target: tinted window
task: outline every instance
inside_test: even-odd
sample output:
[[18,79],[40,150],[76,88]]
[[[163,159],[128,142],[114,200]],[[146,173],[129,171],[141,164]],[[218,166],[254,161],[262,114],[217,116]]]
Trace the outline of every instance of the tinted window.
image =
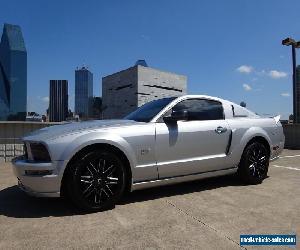
[[178,97],[172,97],[170,98],[165,98],[153,101],[145,104],[139,108],[135,111],[126,116],[124,119],[132,120],[140,122],[148,122],[152,120],[158,113],[172,101]]
[[191,120],[217,120],[224,119],[224,117],[223,108],[221,103],[216,101],[203,99],[188,99],[190,100],[185,100],[175,105],[173,108],[174,111],[185,110],[189,111],[188,112],[188,119]]

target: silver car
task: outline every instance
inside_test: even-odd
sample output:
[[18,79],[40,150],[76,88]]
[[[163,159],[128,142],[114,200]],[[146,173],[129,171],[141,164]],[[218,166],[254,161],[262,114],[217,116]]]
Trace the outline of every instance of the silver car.
[[80,208],[91,211],[98,211],[113,207],[124,192],[187,181],[210,177],[236,173],[246,184],[260,184],[267,175],[270,160],[276,159],[282,151],[284,146],[284,137],[282,127],[278,117],[270,118],[263,118],[248,110],[234,103],[219,98],[201,95],[185,95],[187,96],[166,98],[149,102],[121,120],[100,120],[52,126],[33,132],[23,138],[27,154],[13,160],[13,167],[20,188],[31,195],[49,197],[67,196]]

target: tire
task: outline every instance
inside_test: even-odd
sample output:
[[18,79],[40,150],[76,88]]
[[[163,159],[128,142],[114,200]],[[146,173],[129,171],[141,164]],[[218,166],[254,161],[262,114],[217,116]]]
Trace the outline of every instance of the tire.
[[70,198],[77,207],[88,212],[94,212],[101,211],[113,208],[123,193],[126,185],[126,170],[124,165],[120,159],[115,153],[104,150],[96,150],[86,154],[82,157],[72,166],[67,177],[67,191]]
[[260,184],[267,176],[269,164],[269,153],[265,145],[259,142],[254,142],[248,145],[247,145],[245,149],[241,158],[240,165],[239,163],[238,175],[243,182],[247,184]]

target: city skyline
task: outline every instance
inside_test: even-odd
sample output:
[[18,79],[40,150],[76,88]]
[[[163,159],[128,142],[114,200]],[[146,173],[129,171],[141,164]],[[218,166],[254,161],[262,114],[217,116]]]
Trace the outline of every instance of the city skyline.
[[[289,35],[299,39],[297,23],[300,23],[300,16],[297,11],[300,6],[299,1],[293,1],[288,5],[278,1],[272,1],[272,5],[262,1],[245,2],[235,1],[221,2],[217,5],[212,3],[193,1],[187,3],[164,1],[158,9],[155,3],[140,3],[136,1],[125,3],[101,3],[91,0],[86,7],[76,1],[70,3],[61,3],[59,11],[68,15],[60,15],[55,19],[51,18],[52,12],[57,10],[57,2],[50,2],[43,4],[30,1],[25,3],[13,0],[3,4],[0,17],[0,24],[6,22],[21,25],[24,34],[28,52],[28,110],[44,113],[49,101],[47,86],[49,79],[69,79],[70,108],[74,109],[74,68],[85,63],[94,73],[94,96],[101,96],[101,77],[131,66],[138,59],[146,59],[150,67],[183,74],[188,76],[188,94],[207,94],[232,100],[238,103],[245,101],[250,109],[261,114],[280,114],[287,118],[292,112],[292,97],[291,58],[290,51],[281,45],[281,40]],[[89,10],[89,16],[85,19],[78,19],[78,12],[83,9]]]

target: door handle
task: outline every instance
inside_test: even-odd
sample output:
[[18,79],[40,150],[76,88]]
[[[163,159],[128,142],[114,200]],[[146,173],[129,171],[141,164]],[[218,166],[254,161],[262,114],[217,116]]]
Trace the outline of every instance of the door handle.
[[227,128],[219,126],[219,128],[218,126],[215,130],[215,132],[219,134],[223,133],[227,131]]

